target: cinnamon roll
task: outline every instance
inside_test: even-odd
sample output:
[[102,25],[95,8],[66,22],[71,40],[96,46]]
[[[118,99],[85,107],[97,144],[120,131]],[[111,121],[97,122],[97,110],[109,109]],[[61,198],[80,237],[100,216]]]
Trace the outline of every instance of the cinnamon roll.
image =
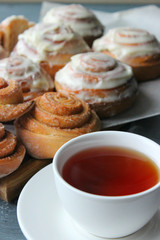
[[42,69],[41,69],[39,65],[26,58],[22,56],[11,56],[7,58],[0,60],[0,78],[4,78],[8,83],[11,79],[17,82],[21,85],[23,93],[24,101],[27,101],[39,96],[43,94],[44,92],[53,90],[54,84],[53,85],[53,80],[51,78],[47,73],[47,72]]
[[18,82],[17,81],[11,80],[8,82],[7,82],[2,78],[0,78],[0,122],[6,122],[11,121],[20,116],[29,110],[33,105],[33,101],[31,101],[23,102],[23,96],[21,88]]
[[53,92],[49,92],[51,93],[46,93],[42,96],[36,99],[34,107],[26,114],[19,118],[15,121],[15,125],[16,133],[19,138],[24,144],[29,154],[35,158],[46,159],[52,158],[57,150],[66,142],[73,138],[83,134],[95,131],[100,130],[100,121],[95,112],[90,109],[89,105],[79,99],[75,96],[70,94],[64,94]]
[[97,38],[101,37],[103,34],[103,30],[104,30],[103,26],[92,11],[79,4],[69,4],[71,5],[62,6],[54,8],[48,11],[44,17],[43,21],[46,22],[52,22],[50,23],[61,22],[67,24],[76,32],[80,34],[88,44],[91,47],[94,40]]
[[8,17],[1,22],[0,25],[0,29],[1,33],[0,38],[1,44],[5,50],[6,52],[10,53],[13,49],[16,44],[18,39],[18,35],[24,32],[25,30],[34,25],[34,23],[33,22],[29,22],[24,16],[17,16],[13,15],[9,17]]
[[144,30],[134,28],[123,27],[117,28],[109,30],[109,32],[104,36],[94,41],[93,46],[94,51],[100,51],[105,53],[131,66],[133,70],[135,77],[138,81],[144,81],[153,79],[160,76],[160,44],[155,36]]
[[39,64],[49,73],[52,78],[54,78],[55,73],[61,68],[69,61],[71,56],[77,53],[90,51],[90,49],[83,39],[78,34],[74,33],[70,27],[65,26],[60,23],[56,24],[46,23],[40,23],[25,31],[23,34],[19,35],[19,40],[14,51],[14,52],[18,54],[26,57]]
[[16,170],[20,165],[24,158],[25,154],[26,151],[24,146],[19,142],[18,142],[16,137],[10,132],[6,130],[5,129],[3,124],[1,122],[0,124],[0,178],[4,177],[10,174]]
[[137,90],[137,84],[133,76],[131,67],[114,59],[113,58],[102,53],[91,52],[93,53],[89,53],[79,54],[72,57],[70,62],[62,69],[56,74],[55,79],[55,87],[57,91],[61,92],[72,93],[81,99],[85,101],[96,111],[100,118],[104,118],[108,117],[113,116],[131,107],[135,99]]

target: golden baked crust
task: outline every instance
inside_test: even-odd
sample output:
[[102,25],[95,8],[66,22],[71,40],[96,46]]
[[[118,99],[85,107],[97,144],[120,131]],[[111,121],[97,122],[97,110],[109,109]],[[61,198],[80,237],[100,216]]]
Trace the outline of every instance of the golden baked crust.
[[[128,83],[116,88],[107,90],[103,89],[98,90],[92,89],[86,89],[78,91],[79,90],[75,91],[66,88],[55,81],[55,87],[58,92],[65,93],[67,92],[71,94],[79,95],[79,93],[87,93],[88,98],[87,102],[90,106],[96,112],[98,116],[102,119],[114,116],[129,109],[134,104],[137,94],[137,85],[134,79],[131,79]],[[117,99],[118,100],[110,101],[105,101],[101,102],[89,100],[89,96],[90,96],[92,100],[92,96],[96,97],[106,97],[106,95],[111,96],[117,96]],[[119,97],[118,99],[118,95],[119,96],[123,94],[123,92],[133,88],[132,94],[129,95],[125,97],[125,96],[121,98]]]
[[1,44],[5,50],[9,53],[12,51],[16,44],[18,40],[18,35],[22,33],[27,29],[30,27],[31,27],[35,24],[33,22],[29,22],[27,19],[22,16],[12,16],[3,20],[0,24],[1,38],[0,37]]
[[62,68],[64,67],[67,62],[69,62],[72,56],[72,54],[58,54],[55,56],[48,56],[48,61],[41,61],[40,64],[41,68],[45,70],[51,77],[54,80],[56,72],[57,72]]
[[17,135],[21,140],[26,147],[27,150],[30,155],[36,158],[47,159],[52,158],[57,150],[66,142],[73,138],[83,134],[95,131],[100,130],[100,121],[95,112],[91,110],[89,106],[84,102],[79,99],[73,95],[64,94],[52,92],[53,93],[45,93],[43,96],[36,99],[34,108],[32,110],[15,121],[15,127]]
[[0,178],[4,177],[10,174],[16,170],[20,165],[24,158],[25,154],[26,151],[24,146],[19,142],[18,142],[16,138],[13,134],[8,131],[5,130],[3,124],[0,123]]
[[[137,81],[141,82],[154,79],[160,76],[160,54],[155,54],[151,56],[139,57],[134,57],[128,58],[122,61],[124,62],[132,67],[133,71],[133,73]],[[102,52],[116,59],[116,55],[115,57],[111,52],[104,50]]]
[[23,102],[23,96],[22,91],[20,86],[17,81],[11,80],[8,84],[4,79],[0,78],[0,122],[6,122],[11,121],[25,113],[33,106],[33,101]]

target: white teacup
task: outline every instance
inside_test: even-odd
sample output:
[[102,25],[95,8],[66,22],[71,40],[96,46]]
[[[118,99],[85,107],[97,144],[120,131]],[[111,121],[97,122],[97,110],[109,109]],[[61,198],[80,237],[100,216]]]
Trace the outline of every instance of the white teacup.
[[53,168],[56,186],[60,199],[65,209],[76,223],[85,230],[90,233],[100,237],[117,238],[131,234],[143,227],[153,216],[157,211],[160,204],[160,181],[151,188],[145,191],[135,194],[123,196],[116,196],[112,197],[108,196],[102,196],[88,193],[73,187],[64,180],[62,176],[62,170],[65,162],[76,153],[86,149],[101,146],[110,146],[130,148],[144,154],[154,161],[160,170],[160,147],[158,144],[147,138],[136,134],[117,131],[102,131],[93,133],[86,134],[73,139],[63,145],[57,152],[54,157],[53,164]]

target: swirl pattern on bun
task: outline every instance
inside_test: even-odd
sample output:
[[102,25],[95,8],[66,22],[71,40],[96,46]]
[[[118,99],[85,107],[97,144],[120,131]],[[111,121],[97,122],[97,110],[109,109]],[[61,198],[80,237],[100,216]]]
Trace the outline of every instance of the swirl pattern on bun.
[[64,23],[70,26],[73,30],[81,35],[85,40],[88,44],[90,46],[92,46],[93,41],[97,38],[103,35],[103,27],[99,20],[97,18],[95,14],[90,10],[81,5],[77,4],[69,4],[71,5],[62,6],[53,8],[46,13],[43,20],[45,22],[49,22],[53,23],[60,22]]
[[21,88],[18,82],[11,80],[8,82],[7,82],[2,78],[0,78],[0,122],[6,122],[11,121],[20,116],[29,110],[33,105],[33,101],[31,101],[23,102],[23,96]]
[[131,66],[133,69],[134,74],[137,80],[142,81],[149,80],[155,78],[160,75],[160,44],[155,36],[144,30],[133,28],[123,27],[125,28],[117,28],[109,30],[107,34],[100,38],[94,41],[93,48],[96,52],[97,51],[103,52]]
[[56,71],[62,67],[69,61],[71,56],[78,53],[90,51],[90,49],[83,39],[78,34],[74,33],[70,27],[62,25],[61,23],[54,24],[50,23],[40,23],[27,30],[22,34],[19,35],[19,40],[16,46],[14,51],[19,55],[25,56],[35,62],[40,64],[53,78]]
[[6,130],[5,129],[3,124],[1,122],[0,125],[0,178],[4,177],[10,174],[16,170],[19,166],[23,160],[25,155],[25,148],[22,144],[18,142],[16,137],[10,132]]
[[127,65],[116,60],[102,53],[94,52],[91,53],[79,54],[72,57],[71,61],[62,69],[56,74],[55,79],[55,86],[57,91],[74,93],[78,97],[86,101],[97,113],[101,117],[106,117],[115,115],[120,112],[129,108],[132,104],[135,98],[137,90],[137,86],[136,82],[133,77],[132,69]]
[[91,110],[88,104],[79,99],[75,96],[70,94],[65,94],[50,92],[51,93],[46,93],[42,96],[36,99],[34,108],[26,114],[16,120],[15,125],[17,134],[24,144],[30,155],[36,158],[53,158],[54,154],[62,144],[75,137],[83,134],[99,130],[100,128],[100,121],[95,112]]
[[8,83],[9,82],[11,78],[12,80],[17,81],[21,85],[24,97],[24,100],[28,100],[32,98],[33,97],[37,97],[41,92],[41,96],[45,91],[48,91],[53,90],[54,85],[53,81],[49,75],[42,69],[41,69],[39,65],[24,57],[22,56],[14,55],[7,58],[0,60],[0,77],[5,79]]

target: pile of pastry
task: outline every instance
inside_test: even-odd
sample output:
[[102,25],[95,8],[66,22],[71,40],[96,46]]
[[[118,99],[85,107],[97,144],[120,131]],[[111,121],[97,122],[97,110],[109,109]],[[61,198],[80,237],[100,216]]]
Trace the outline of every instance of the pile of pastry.
[[36,24],[29,21],[22,16],[13,16],[6,19],[0,24],[0,40],[1,44],[0,51],[0,122],[7,122],[14,121],[14,126],[18,140],[0,124],[0,177],[6,176],[17,169],[24,157],[25,153],[25,149],[31,157],[42,159],[48,159],[52,158],[59,147],[69,140],[82,134],[100,130],[100,119],[105,119],[118,114],[132,107],[136,98],[139,81],[153,80],[160,75],[160,45],[155,36],[142,29],[128,28],[121,27],[114,29],[110,29],[104,36],[104,27],[96,17],[93,12],[80,5],[72,4],[51,9],[44,17],[42,22]]

